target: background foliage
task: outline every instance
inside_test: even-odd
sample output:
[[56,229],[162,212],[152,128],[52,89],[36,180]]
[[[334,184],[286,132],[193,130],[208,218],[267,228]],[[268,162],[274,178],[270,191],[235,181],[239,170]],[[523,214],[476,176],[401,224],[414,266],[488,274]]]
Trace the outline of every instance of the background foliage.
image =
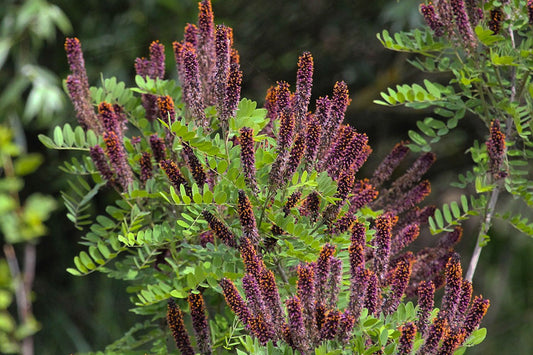
[[[409,19],[409,26],[421,23],[416,1],[389,2],[329,1],[290,2],[274,1],[266,9],[264,4],[236,0],[212,2],[219,21],[234,27],[245,78],[243,96],[260,100],[266,88],[276,80],[293,80],[295,59],[303,49],[314,53],[316,64],[315,86],[312,94],[318,96],[327,91],[335,80],[342,79],[348,82],[354,100],[347,115],[355,127],[369,134],[375,157],[383,157],[395,141],[406,138],[407,129],[415,128],[416,117],[409,111],[391,111],[371,104],[383,88],[401,82],[415,82],[419,73],[405,65],[406,54],[395,54],[385,51],[374,36],[384,28],[406,28],[405,18]],[[65,277],[65,269],[71,265],[72,257],[82,249],[76,245],[78,233],[65,218],[64,210],[54,214],[48,237],[41,240],[38,249],[38,271],[35,289],[36,299],[35,312],[44,329],[36,334],[36,346],[42,354],[66,353],[98,349],[120,335],[130,325],[129,302],[120,292],[122,285],[96,274],[82,280]],[[117,75],[122,81],[133,77],[133,58],[143,55],[149,43],[155,38],[167,44],[181,36],[184,23],[195,20],[197,6],[195,1],[122,1],[108,2],[94,1],[74,2],[66,1],[49,1],[62,9],[72,24],[72,32],[83,41],[91,84],[97,83],[101,72],[106,77]],[[485,354],[506,352],[510,354],[532,352],[533,346],[527,327],[533,320],[530,275],[533,247],[528,239],[503,226],[495,225],[490,247],[484,250],[473,288],[491,300],[491,307],[484,321],[489,333],[487,339],[472,351]],[[458,171],[467,171],[469,158],[464,154],[467,139],[482,138],[483,130],[470,120],[462,120],[453,140],[437,151],[438,161],[432,169],[433,199],[442,202],[455,200],[457,192],[447,185]],[[56,30],[48,42],[36,43],[32,36],[24,38],[25,46],[29,48],[34,62],[65,78],[67,69],[63,46],[63,35]],[[22,193],[26,196],[35,191],[56,195],[66,184],[54,167],[61,156],[57,152],[47,151],[46,161],[35,176],[30,176]],[[66,111],[57,110],[52,120],[42,124],[26,123],[25,130],[30,152],[43,149],[35,138],[35,134],[63,121],[75,121],[71,108]],[[7,60],[0,76],[2,92],[13,89],[10,80],[21,60]],[[466,226],[464,239],[460,246],[463,257],[468,258],[474,245],[475,232]],[[7,16],[9,6],[20,8],[20,1],[8,1],[8,6],[0,10],[3,21]],[[29,97],[30,89],[23,89],[12,94],[23,101]],[[25,1],[42,10],[46,1]],[[367,163],[369,171],[380,160],[375,158]],[[3,110],[0,120],[4,122],[8,118]],[[9,35],[4,23],[2,36]]]

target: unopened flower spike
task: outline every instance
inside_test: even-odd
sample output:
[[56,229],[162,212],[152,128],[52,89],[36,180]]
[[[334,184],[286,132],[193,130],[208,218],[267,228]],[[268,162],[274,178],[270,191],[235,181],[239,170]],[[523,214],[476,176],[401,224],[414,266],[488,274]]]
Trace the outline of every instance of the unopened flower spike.
[[199,8],[198,23],[198,29],[199,31],[197,47],[198,53],[198,60],[200,80],[203,85],[199,87],[202,92],[203,102],[204,107],[216,104],[215,103],[213,80],[215,72],[215,50],[215,33],[214,16],[210,0],[203,0],[198,3]]
[[188,297],[188,301],[192,320],[193,329],[196,336],[197,345],[201,354],[211,354],[211,339],[210,330],[206,314],[207,314],[205,302],[202,295],[199,291],[198,293],[190,293]]
[[401,162],[403,160],[410,150],[406,145],[406,142],[401,142],[396,144],[392,151],[387,155],[374,172],[373,176],[369,182],[376,188],[380,188],[383,183],[389,179],[395,169]]
[[306,150],[305,153],[305,158],[308,171],[314,169],[315,162],[320,144],[322,133],[322,125],[318,119],[315,115],[308,115],[307,124],[307,129],[305,137]]
[[307,263],[298,265],[297,274],[298,274],[297,285],[297,294],[302,304],[302,310],[304,319],[305,327],[312,330],[315,325],[315,314],[314,310],[315,304],[315,265],[312,263]]
[[330,308],[335,308],[337,304],[339,294],[342,281],[342,261],[338,258],[332,256],[330,264],[330,274],[328,282],[328,300],[327,304],[328,304]]
[[181,353],[185,355],[194,355],[195,352],[191,345],[189,335],[185,326],[182,312],[173,299],[168,300],[167,317],[167,322],[177,346]]
[[395,255],[415,240],[418,236],[420,232],[420,228],[417,223],[413,223],[406,226],[398,232],[392,240],[391,251],[391,255]]
[[349,213],[353,214],[360,210],[361,208],[375,200],[378,197],[379,193],[374,186],[369,183],[368,179],[362,179],[364,180],[359,180],[354,183],[353,195],[350,199],[350,204]]

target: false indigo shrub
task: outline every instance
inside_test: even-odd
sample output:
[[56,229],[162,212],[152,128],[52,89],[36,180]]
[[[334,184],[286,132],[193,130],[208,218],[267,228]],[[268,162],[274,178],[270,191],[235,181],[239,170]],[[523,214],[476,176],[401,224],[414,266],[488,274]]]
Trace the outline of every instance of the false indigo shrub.
[[[489,305],[480,295],[471,302],[472,284],[463,280],[460,259],[453,249],[463,231],[457,226],[441,237],[436,246],[414,252],[404,249],[415,240],[436,208],[419,205],[430,192],[430,183],[422,178],[436,159],[434,153],[421,154],[404,174],[390,183],[391,175],[411,150],[405,141],[395,146],[369,180],[358,176],[358,171],[372,152],[366,135],[342,123],[350,98],[345,82],[337,82],[330,97],[318,98],[315,112],[309,112],[314,57],[306,52],[299,57],[295,93],[287,82],[279,82],[268,91],[264,110],[248,99],[240,99],[241,74],[238,53],[233,47],[232,29],[215,25],[210,1],[200,2],[198,24],[186,26],[184,40],[172,43],[180,84],[165,78],[164,45],[156,41],[150,45],[150,59],[138,58],[135,63],[137,88],[127,88],[113,78],[104,80],[102,88],[89,88],[79,40],[67,39],[65,47],[72,73],[67,79],[67,89],[75,107],[81,128],[56,127],[53,138],[40,138],[50,148],[81,150],[90,154],[64,164],[67,172],[78,176],[71,194],[64,195],[69,218],[79,227],[90,225],[83,239],[88,249],[75,258],[70,273],[77,276],[97,271],[128,282],[135,313],[151,319],[137,324],[121,339],[107,347],[108,351],[148,350],[154,353],[168,353],[170,345],[170,334],[183,354],[245,350],[254,353],[324,353],[329,349],[342,349],[348,353],[376,352],[381,353],[451,353],[458,348],[477,344],[484,338],[484,329],[476,330]],[[92,221],[86,211],[90,200],[102,189],[115,192],[116,201]],[[494,156],[504,145],[496,132],[487,145]],[[441,309],[434,309],[434,290],[445,286]],[[418,297],[417,306],[405,301],[405,295]],[[498,177],[501,162],[490,167]],[[215,305],[224,299],[231,311]]]

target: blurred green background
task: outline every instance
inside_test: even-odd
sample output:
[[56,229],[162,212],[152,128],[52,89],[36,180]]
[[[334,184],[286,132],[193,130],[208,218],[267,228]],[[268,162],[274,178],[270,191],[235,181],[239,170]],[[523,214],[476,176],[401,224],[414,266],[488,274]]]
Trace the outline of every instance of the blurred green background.
[[[186,22],[196,22],[197,0],[143,0],[87,1],[3,0],[0,5],[1,36],[0,43],[0,123],[8,123],[16,133],[17,141],[29,151],[42,153],[46,161],[38,171],[25,179],[25,186],[19,195],[23,198],[37,191],[60,198],[59,190],[68,188],[66,177],[57,167],[67,155],[45,149],[36,138],[38,133],[49,133],[55,124],[76,123],[73,109],[61,87],[61,81],[69,74],[63,46],[65,36],[77,36],[82,42],[90,84],[97,85],[101,77],[115,76],[129,84],[134,80],[134,58],[147,55],[149,43],[158,38],[167,48],[167,77],[176,77],[170,42],[181,39]],[[385,109],[372,103],[385,87],[402,82],[416,82],[422,75],[406,63],[408,56],[384,50],[374,35],[384,29],[395,30],[407,29],[422,25],[416,0],[337,1],[317,0],[297,1],[213,0],[216,22],[234,27],[235,46],[240,52],[244,78],[243,96],[262,102],[267,88],[278,80],[286,80],[294,86],[297,57],[305,50],[312,51],[315,61],[313,97],[329,94],[336,80],[343,80],[348,83],[353,101],[347,114],[348,121],[359,130],[368,133],[374,153],[360,175],[369,176],[382,157],[399,141],[407,138],[407,133],[424,114],[404,109]],[[37,248],[37,271],[34,289],[34,313],[43,328],[35,336],[36,354],[64,354],[97,350],[121,336],[133,322],[129,300],[122,284],[97,274],[78,279],[66,273],[74,257],[83,247],[78,244],[81,233],[68,222],[63,208],[59,207],[48,222],[48,235],[40,239]],[[487,339],[468,353],[474,354],[533,354],[533,341],[529,328],[533,321],[533,282],[529,273],[533,268],[533,241],[503,224],[497,224],[491,232],[492,242],[484,249],[474,282],[474,292],[491,300],[491,306],[483,324],[488,330]],[[475,120],[463,119],[455,133],[435,147],[438,159],[429,176],[433,187],[431,202],[439,204],[458,198],[459,191],[448,186],[458,173],[468,170],[470,159],[464,152],[474,139],[482,140],[487,130]],[[459,246],[465,271],[477,236],[477,219],[465,225],[465,234]],[[418,242],[417,247],[432,243],[434,238],[425,233]],[[520,208],[509,201],[502,201],[499,209]],[[95,210],[104,203],[105,195],[96,199]],[[4,236],[0,234],[0,244],[4,244]]]

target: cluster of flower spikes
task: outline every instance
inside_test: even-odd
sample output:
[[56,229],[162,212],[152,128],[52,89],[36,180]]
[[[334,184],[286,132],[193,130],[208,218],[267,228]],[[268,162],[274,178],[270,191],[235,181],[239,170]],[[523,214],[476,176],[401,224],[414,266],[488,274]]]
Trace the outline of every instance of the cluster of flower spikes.
[[449,39],[460,45],[468,50],[472,50],[478,45],[473,30],[483,17],[483,12],[477,0],[437,0],[435,5],[430,1],[426,4],[421,4],[420,10],[428,26],[433,30],[436,37],[446,36]]
[[[210,329],[209,328],[206,309],[205,302],[201,293],[197,291],[190,293],[187,300],[189,305],[192,324],[198,350],[202,354],[212,354]],[[170,299],[167,306],[167,323],[178,348],[183,355],[193,355],[197,353],[191,344],[190,336],[185,325],[183,314],[181,310],[174,300]]]
[[[220,283],[226,302],[248,331],[264,345],[268,342],[283,341],[302,354],[309,354],[324,341],[333,340],[346,344],[352,336],[362,310],[367,309],[369,314],[377,317],[381,314],[388,315],[395,312],[407,290],[412,273],[413,263],[409,258],[389,259],[387,241],[391,241],[391,233],[395,218],[387,213],[376,219],[373,254],[369,261],[365,252],[366,230],[363,224],[357,222],[352,225],[351,244],[349,248],[350,284],[348,292],[341,293],[343,265],[341,260],[335,256],[336,246],[326,243],[322,248],[316,262],[302,263],[297,267],[297,278],[296,295],[290,296],[282,303],[273,272],[267,269],[262,259],[249,239],[243,236],[240,240],[239,249],[245,268],[245,274],[242,279],[243,297],[232,280],[224,278]],[[408,322],[400,326],[399,353],[410,353],[417,332],[424,341],[419,354],[452,354],[479,325],[489,306],[489,302],[480,296],[471,301],[472,283],[462,279],[462,271],[458,255],[453,253],[439,272],[444,276],[445,288],[440,311],[434,319],[429,319],[434,306],[435,283],[428,280],[420,281],[417,288],[419,312],[416,322]],[[349,294],[348,306],[343,310],[338,308],[339,294]],[[369,346],[375,345],[370,337],[366,341]]]

